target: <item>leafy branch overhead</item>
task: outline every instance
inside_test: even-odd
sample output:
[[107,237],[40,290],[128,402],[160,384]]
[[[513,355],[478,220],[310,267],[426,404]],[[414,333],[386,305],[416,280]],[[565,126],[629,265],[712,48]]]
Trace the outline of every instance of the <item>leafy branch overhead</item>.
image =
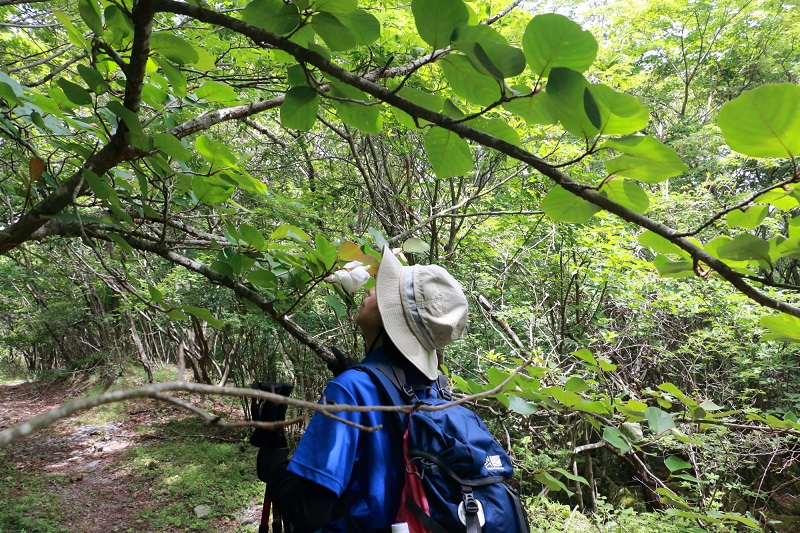
[[[778,260],[799,255],[797,236],[778,236],[768,240],[745,233],[727,243],[698,241],[645,215],[649,204],[644,184],[658,184],[687,170],[677,153],[654,137],[638,133],[648,125],[648,110],[639,100],[602,84],[589,82],[583,73],[592,66],[598,49],[595,39],[568,18],[552,14],[531,17],[521,38],[521,50],[490,25],[481,24],[462,0],[414,1],[410,8],[422,45],[412,49],[430,60],[392,71],[393,78],[384,78],[393,58],[362,75],[332,55],[372,45],[381,38],[379,18],[353,1],[300,2],[253,1],[236,17],[174,0],[141,1],[134,6],[101,6],[90,0],[81,1],[77,12],[89,33],[79,29],[64,12],[55,12],[73,46],[93,55],[93,62],[78,65],[77,76],[60,75],[43,96],[4,73],[0,81],[9,116],[25,125],[8,124],[8,132],[20,142],[34,129],[50,135],[68,131],[94,140],[99,150],[54,138],[50,148],[74,153],[72,176],[40,191],[39,200],[8,221],[0,239],[0,249],[6,252],[31,239],[55,215],[60,216],[79,196],[92,195],[107,209],[122,231],[137,231],[130,212],[137,209],[146,221],[164,210],[154,205],[162,201],[170,212],[179,211],[179,200],[214,207],[231,200],[236,190],[263,195],[265,188],[237,163],[238,154],[202,135],[190,147],[179,139],[199,130],[169,123],[197,121],[177,112],[179,103],[217,117],[199,128],[206,129],[225,119],[216,106],[236,104],[246,109],[259,90],[238,90],[235,83],[212,80],[188,81],[189,72],[213,69],[214,56],[185,31],[169,29],[174,20],[158,14],[169,13],[234,32],[265,50],[251,52],[261,66],[286,71],[286,80],[266,89],[268,93],[284,92],[268,106],[252,106],[252,114],[279,107],[283,126],[306,131],[313,128],[322,105],[346,125],[377,135],[387,112],[412,117],[414,126],[425,127],[425,150],[438,177],[468,174],[473,164],[469,141],[496,150],[537,170],[556,183],[541,205],[554,221],[582,223],[604,208],[677,246],[673,254],[656,256],[655,266],[668,277],[714,273],[763,305],[782,311],[789,321],[800,318],[799,308],[760,290],[752,280],[759,270],[771,271]],[[721,110],[719,126],[732,148],[751,156],[793,158],[797,152],[798,87],[786,84],[764,87],[742,95]],[[571,177],[561,161],[540,159],[535,145],[524,148],[518,133],[494,117],[519,116],[531,127],[553,123],[586,142],[585,158],[602,160],[607,175]],[[786,211],[800,204],[796,174],[741,208],[764,206]],[[171,199],[155,198],[144,167],[179,182]],[[129,161],[136,179],[126,191],[102,176]],[[449,89],[438,88],[437,78],[445,81]],[[397,55],[410,53],[398,46]]]

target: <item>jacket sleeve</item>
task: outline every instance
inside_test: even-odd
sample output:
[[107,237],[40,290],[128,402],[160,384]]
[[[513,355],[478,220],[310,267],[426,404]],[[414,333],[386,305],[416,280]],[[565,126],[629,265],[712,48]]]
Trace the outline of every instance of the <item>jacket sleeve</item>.
[[284,448],[277,449],[261,448],[258,453],[257,470],[259,479],[267,483],[267,491],[273,506],[277,508],[286,521],[292,524],[296,533],[313,533],[331,521],[335,506],[338,498],[334,492],[314,482],[286,470],[288,463],[288,450]]

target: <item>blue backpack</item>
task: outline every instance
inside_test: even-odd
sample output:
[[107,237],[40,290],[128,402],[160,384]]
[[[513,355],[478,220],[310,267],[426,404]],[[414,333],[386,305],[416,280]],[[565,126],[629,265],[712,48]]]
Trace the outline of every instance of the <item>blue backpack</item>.
[[[460,405],[438,410],[417,410],[410,414],[406,425],[400,412],[397,419],[404,434],[404,448],[406,467],[405,484],[397,520],[408,523],[410,533],[530,533],[527,519],[516,491],[505,483],[514,475],[510,458],[495,440],[482,420],[475,413]],[[407,384],[402,369],[390,364],[380,363],[373,365],[361,363],[355,367],[370,375],[388,405],[420,405],[436,407],[451,403],[452,396],[446,384],[446,377],[441,375],[434,385],[439,397],[419,400],[413,388]]]

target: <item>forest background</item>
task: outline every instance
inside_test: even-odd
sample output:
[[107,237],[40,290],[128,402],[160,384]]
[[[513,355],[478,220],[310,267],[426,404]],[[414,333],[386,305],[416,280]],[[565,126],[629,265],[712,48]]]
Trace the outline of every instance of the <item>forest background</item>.
[[[771,0],[554,2],[310,0],[196,1],[0,1],[0,365],[6,375],[102,384],[93,395],[0,433],[0,446],[10,445],[74,412],[121,398],[147,397],[177,401],[181,390],[237,397],[254,379],[294,381],[297,414],[309,414],[327,379],[334,344],[350,355],[364,352],[352,322],[355,300],[329,277],[356,259],[375,271],[375,256],[385,244],[402,249],[409,263],[441,263],[463,283],[472,307],[469,333],[448,351],[445,364],[454,386],[484,417],[516,460],[520,492],[535,516],[542,497],[597,518],[611,530],[622,515],[646,514],[653,529],[798,531],[799,489],[800,325],[800,88],[800,6]],[[114,383],[136,371],[149,383],[134,390]]]

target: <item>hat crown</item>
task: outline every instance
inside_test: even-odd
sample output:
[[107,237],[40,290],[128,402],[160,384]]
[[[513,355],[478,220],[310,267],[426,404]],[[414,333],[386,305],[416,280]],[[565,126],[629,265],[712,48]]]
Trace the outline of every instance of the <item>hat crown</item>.
[[462,336],[466,327],[468,303],[461,286],[445,269],[437,265],[413,266],[403,266],[387,245],[384,249],[376,286],[378,306],[385,331],[399,352],[426,375],[431,380],[436,379],[438,372],[438,360],[436,352]]
[[[426,348],[440,350],[463,335],[467,321],[467,300],[459,283],[444,269],[437,265],[403,267],[406,280],[411,280],[412,292],[405,288],[406,303],[404,310],[416,337]],[[414,317],[413,308],[415,307],[419,320]]]

